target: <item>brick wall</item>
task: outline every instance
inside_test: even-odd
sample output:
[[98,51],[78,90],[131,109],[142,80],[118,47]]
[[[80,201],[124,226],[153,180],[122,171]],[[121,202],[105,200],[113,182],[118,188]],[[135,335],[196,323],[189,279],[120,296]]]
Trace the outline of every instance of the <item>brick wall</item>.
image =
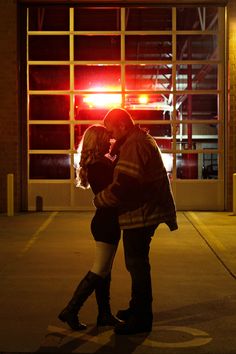
[[228,137],[227,146],[227,183],[228,209],[232,211],[232,200],[233,190],[232,177],[233,173],[236,173],[236,34],[236,0],[230,0],[228,4],[228,47],[229,51],[228,56],[229,80],[228,85],[228,93],[229,101],[228,112],[227,133]]
[[8,173],[14,173],[15,177],[15,210],[19,209],[19,194],[20,190],[19,181],[19,158],[18,115],[18,95],[17,72],[17,6],[15,0],[7,0],[3,1],[0,1],[0,212],[6,212],[6,179]]

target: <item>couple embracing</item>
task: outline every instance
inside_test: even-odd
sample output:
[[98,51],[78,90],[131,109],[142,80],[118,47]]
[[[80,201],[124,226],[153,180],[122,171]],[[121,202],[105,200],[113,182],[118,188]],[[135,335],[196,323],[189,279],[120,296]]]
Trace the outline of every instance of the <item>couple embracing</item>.
[[[85,132],[79,146],[80,160],[77,170],[77,185],[82,188],[91,188],[95,196],[93,202],[96,207],[96,211],[91,223],[91,231],[96,243],[96,250],[94,263],[92,267],[80,282],[67,306],[61,311],[58,317],[61,321],[65,322],[74,330],[84,330],[87,326],[80,321],[78,315],[80,309],[86,300],[94,291],[98,307],[97,326],[113,326],[115,334],[126,335],[152,331],[153,318],[152,307],[152,289],[149,256],[150,243],[156,229],[160,223],[166,223],[171,231],[178,229],[176,218],[176,211],[168,177],[164,166],[159,148],[151,135],[134,124],[132,117],[126,110],[120,108],[110,109],[103,121],[103,125],[92,125]],[[110,306],[110,291],[111,273],[113,262],[121,235],[121,229],[123,234],[123,244],[126,268],[131,277],[131,298],[127,309],[118,311],[115,317],[112,313]],[[116,140],[110,149],[110,139]]]

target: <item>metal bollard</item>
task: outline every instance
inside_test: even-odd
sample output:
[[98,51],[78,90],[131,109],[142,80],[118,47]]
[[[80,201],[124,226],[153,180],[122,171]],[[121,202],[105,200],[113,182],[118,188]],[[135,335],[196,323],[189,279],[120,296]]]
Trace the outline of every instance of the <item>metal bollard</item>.
[[236,215],[236,173],[234,173],[233,176],[233,214]]
[[14,175],[12,174],[8,174],[7,177],[7,215],[9,216],[13,216],[14,214]]

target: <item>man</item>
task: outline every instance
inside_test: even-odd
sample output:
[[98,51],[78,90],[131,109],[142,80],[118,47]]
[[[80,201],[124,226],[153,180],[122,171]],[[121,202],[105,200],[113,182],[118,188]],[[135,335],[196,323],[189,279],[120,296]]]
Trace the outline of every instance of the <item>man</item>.
[[151,331],[153,318],[152,309],[152,290],[149,257],[151,239],[159,223],[166,223],[171,231],[177,229],[176,214],[175,206],[167,174],[163,164],[160,151],[154,139],[146,132],[135,125],[133,119],[126,110],[118,108],[109,111],[104,119],[104,125],[116,141],[115,148],[118,158],[113,177],[113,183],[95,197],[94,201],[95,207],[117,206],[119,210],[119,220],[120,226],[123,231],[123,242],[126,267],[130,274],[132,283],[131,290],[131,298],[128,309],[118,311],[117,317],[124,321],[115,327],[115,334],[133,334]]

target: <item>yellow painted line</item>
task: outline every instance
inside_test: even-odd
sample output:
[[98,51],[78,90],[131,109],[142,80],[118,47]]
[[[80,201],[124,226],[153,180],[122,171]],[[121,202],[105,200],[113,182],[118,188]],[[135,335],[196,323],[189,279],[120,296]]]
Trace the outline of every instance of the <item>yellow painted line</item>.
[[207,239],[214,243],[215,246],[220,250],[224,252],[228,251],[227,250],[220,240],[219,240],[209,228],[208,226],[204,224],[194,212],[186,212],[186,213],[194,223],[195,225],[203,235],[207,237]]
[[188,212],[184,213],[186,217],[193,225],[208,245],[218,259],[234,279],[236,279],[236,261],[235,257],[231,255],[229,251],[220,240],[220,239],[215,236],[213,232],[209,229],[209,227],[200,220],[194,212]]
[[45,230],[55,217],[58,213],[59,212],[52,212],[50,215],[43,223],[34,233],[30,239],[27,243],[26,245],[20,253],[18,257],[20,257],[24,255],[34,244],[38,239],[40,234],[41,233]]

